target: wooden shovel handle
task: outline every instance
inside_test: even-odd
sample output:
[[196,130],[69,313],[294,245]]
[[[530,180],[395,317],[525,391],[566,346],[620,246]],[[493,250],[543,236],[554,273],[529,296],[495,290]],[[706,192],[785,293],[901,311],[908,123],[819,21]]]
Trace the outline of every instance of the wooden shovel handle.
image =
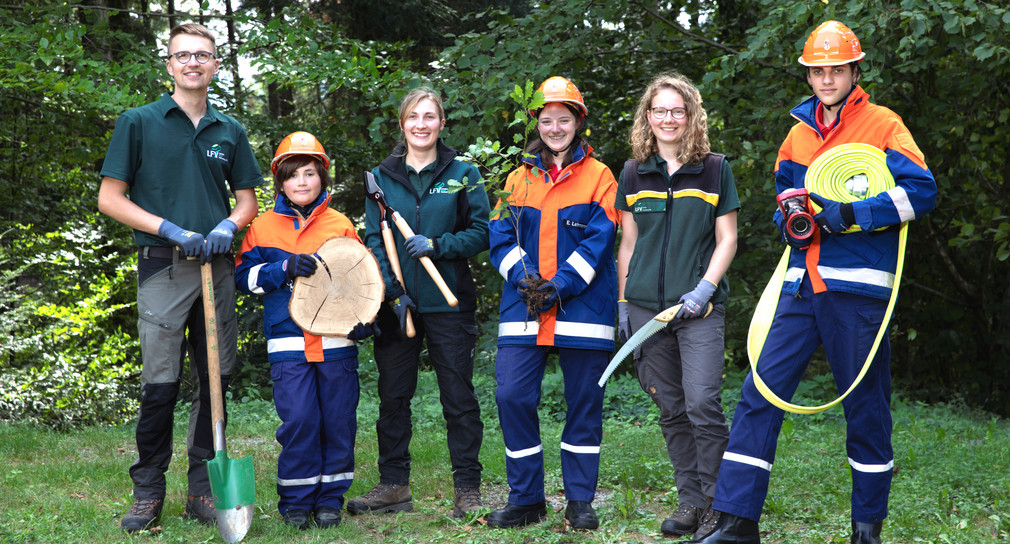
[[223,396],[220,370],[220,366],[213,273],[211,261],[201,264],[201,278],[206,335],[207,351],[207,361],[210,391],[211,409],[211,422],[215,451],[225,450],[225,442],[222,430],[224,417]]
[[[441,275],[429,257],[421,257],[420,260],[422,264],[443,295],[450,307],[455,307],[459,304],[457,299],[448,287]],[[393,212],[393,218],[394,222],[406,240],[415,235],[410,227],[398,212]]]
[[[396,278],[400,283],[405,288],[402,272],[398,258],[398,254],[392,233],[386,221],[382,221],[381,226],[382,235],[387,255],[392,269]],[[409,308],[408,307],[405,322],[405,333],[408,338],[413,338],[416,333]]]

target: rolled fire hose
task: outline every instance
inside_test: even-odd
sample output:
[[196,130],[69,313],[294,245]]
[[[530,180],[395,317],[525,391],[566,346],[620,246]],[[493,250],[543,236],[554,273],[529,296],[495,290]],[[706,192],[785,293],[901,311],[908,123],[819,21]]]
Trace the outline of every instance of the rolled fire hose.
[[[817,158],[808,169],[805,184],[808,190],[826,198],[840,202],[853,202],[877,195],[894,187],[894,179],[886,165],[886,157],[883,151],[870,145],[854,143],[837,146]],[[749,328],[747,345],[753,381],[757,389],[768,402],[785,411],[800,414],[815,414],[826,410],[842,402],[859,384],[867,372],[885,334],[895,305],[902,273],[907,234],[907,222],[903,222],[900,229],[897,264],[890,298],[882,322],[870,351],[859,373],[849,388],[835,400],[823,405],[810,407],[791,404],[778,397],[761,379],[758,372],[758,359],[773,321],[788,265],[791,248],[787,246],[769,282],[761,295]],[[845,233],[860,230],[858,225],[853,225]]]

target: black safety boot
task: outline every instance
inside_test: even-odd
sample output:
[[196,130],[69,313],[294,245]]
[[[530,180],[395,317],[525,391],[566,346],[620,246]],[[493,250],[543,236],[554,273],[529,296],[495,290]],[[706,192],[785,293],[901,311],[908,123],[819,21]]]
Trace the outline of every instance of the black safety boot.
[[317,527],[322,529],[336,527],[341,523],[342,519],[341,510],[331,506],[319,506],[315,512],[315,522]]
[[717,516],[718,521],[714,525],[714,529],[705,535],[692,541],[688,544],[760,544],[758,522],[727,513],[713,510],[713,516]]
[[531,505],[521,505],[507,504],[505,508],[495,511],[488,515],[486,522],[489,527],[504,528],[511,528],[522,527],[529,524],[537,523],[543,520],[547,515],[545,502],[541,502]]
[[881,544],[882,540],[880,536],[883,522],[871,523],[858,522],[854,520],[852,522],[852,529],[851,544]]
[[283,521],[288,525],[301,530],[305,530],[309,528],[311,524],[311,518],[309,510],[298,508],[291,508],[282,514]]
[[565,514],[565,519],[569,521],[573,529],[581,529],[594,530],[599,527],[599,520],[590,502],[582,501],[569,501],[566,507]]

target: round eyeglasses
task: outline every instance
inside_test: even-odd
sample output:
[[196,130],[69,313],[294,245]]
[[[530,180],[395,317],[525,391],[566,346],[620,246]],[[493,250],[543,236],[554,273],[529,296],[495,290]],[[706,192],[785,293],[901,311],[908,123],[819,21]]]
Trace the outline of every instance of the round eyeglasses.
[[686,109],[682,108],[674,108],[670,109],[659,107],[654,107],[649,109],[649,111],[653,118],[657,120],[661,120],[666,119],[668,115],[671,115],[673,119],[680,120],[684,119],[686,116]]
[[186,64],[190,62],[191,58],[195,58],[199,64],[203,64],[214,58],[214,54],[210,52],[206,51],[188,52],[190,51],[180,51],[175,53],[169,54],[169,57],[174,57],[180,64]]

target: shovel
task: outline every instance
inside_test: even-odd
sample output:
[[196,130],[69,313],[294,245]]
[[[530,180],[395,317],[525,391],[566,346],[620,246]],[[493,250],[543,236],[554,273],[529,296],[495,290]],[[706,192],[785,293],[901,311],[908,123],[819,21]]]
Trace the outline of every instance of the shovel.
[[207,462],[209,477],[215,505],[218,531],[225,542],[232,543],[240,541],[248,532],[254,512],[254,472],[252,456],[234,460],[229,459],[225,445],[223,396],[221,384],[213,277],[211,263],[201,264],[201,277],[208,351],[207,357],[211,402],[211,418],[215,457]]
[[[385,201],[384,194],[370,171],[365,171],[365,180],[366,196],[374,201],[391,216],[394,223],[406,240],[415,234],[403,218]],[[430,258],[425,256],[419,259],[422,264],[450,306],[455,308],[459,302],[447,285]]]

